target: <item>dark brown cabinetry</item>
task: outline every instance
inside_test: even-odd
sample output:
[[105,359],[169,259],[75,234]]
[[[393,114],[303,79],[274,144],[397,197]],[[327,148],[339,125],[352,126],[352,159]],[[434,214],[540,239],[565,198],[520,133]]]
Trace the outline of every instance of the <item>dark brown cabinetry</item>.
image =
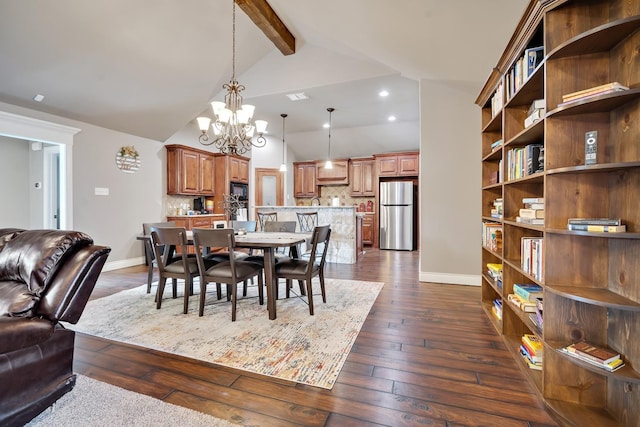
[[214,182],[214,157],[213,153],[208,152],[181,145],[166,145],[167,161],[167,194],[174,195],[188,195],[211,196],[215,195]]
[[228,160],[229,173],[229,177],[230,181],[234,182],[245,183],[249,184],[249,160],[245,158],[233,156],[226,156]]
[[363,244],[369,246],[373,245],[375,240],[374,217],[375,217],[374,213],[366,213],[363,218],[362,223],[362,236]]
[[350,173],[349,171],[350,181],[350,195],[353,197],[371,197],[375,196],[375,161],[372,157],[371,159],[351,159],[349,162]]
[[316,177],[318,185],[342,185],[349,184],[349,173],[348,160],[333,160],[332,163],[333,167],[330,169],[325,168],[325,161],[316,161]]
[[293,162],[294,170],[294,196],[300,198],[307,198],[319,196],[319,191],[316,179],[316,162]]
[[394,177],[415,176],[419,176],[419,153],[415,152],[408,152],[404,153],[399,153],[379,154],[375,156],[378,169],[378,173],[380,177]]
[[249,163],[250,159],[245,157],[240,156],[224,155],[216,152],[215,157],[215,186],[214,209],[214,213],[219,214],[224,213],[223,205],[224,195],[230,195],[231,186],[231,182],[244,183],[249,183]]
[[[640,131],[635,118],[640,117],[640,61],[637,50],[640,43],[640,3],[623,0],[547,1],[532,0],[503,55],[477,101],[482,108],[482,222],[501,231],[501,246],[482,245],[482,301],[485,311],[544,402],[563,426],[637,426],[640,418],[640,347],[637,340],[640,318],[640,214],[636,202],[640,196]],[[570,356],[562,348],[582,339],[620,354],[627,366],[612,372]],[[543,287],[544,323],[538,324],[525,312],[510,303],[508,295],[514,293],[514,284],[533,283]],[[568,218],[621,218],[627,232],[568,231]],[[544,344],[541,370],[528,369],[519,352],[522,334],[533,334]],[[544,221],[536,225],[525,223],[520,216],[526,199],[543,201]],[[563,96],[618,81],[630,90],[611,91],[569,101]],[[542,48],[542,59],[513,84],[518,62],[535,48]],[[520,162],[531,143],[543,148],[544,155],[532,157],[543,161],[543,167],[522,172],[527,163]],[[588,133],[597,131],[596,164],[585,164],[585,145]],[[538,123],[525,123],[531,107],[538,100],[544,108]],[[501,282],[489,274],[486,264],[502,265]],[[538,257],[529,257],[528,240],[540,240]],[[495,211],[496,202],[502,209],[502,215]],[[536,271],[530,267],[540,263]]]

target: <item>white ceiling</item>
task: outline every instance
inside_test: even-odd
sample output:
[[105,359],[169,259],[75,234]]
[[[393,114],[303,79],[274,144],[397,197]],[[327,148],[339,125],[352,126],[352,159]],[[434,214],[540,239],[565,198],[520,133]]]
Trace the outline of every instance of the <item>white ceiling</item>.
[[[320,127],[328,120],[327,106],[336,108],[332,120],[333,128],[349,139],[349,144],[336,144],[336,156],[352,157],[376,152],[418,148],[418,80],[431,78],[470,93],[473,100],[498,59],[528,0],[268,0],[271,5],[296,38],[296,54],[284,57],[238,7],[236,28],[236,75],[245,87],[245,102],[256,104],[256,117],[270,121],[269,134],[281,139],[282,113],[287,113],[287,142],[299,158],[319,158],[325,150],[312,142],[327,132]],[[186,127],[195,127],[195,117],[209,111],[208,102],[223,97],[222,87],[231,77],[231,0],[0,0],[0,101],[10,103],[161,141]],[[304,91],[310,99],[293,103],[284,94]],[[376,95],[381,88],[391,92],[384,100]],[[42,104],[31,100],[38,93],[46,95]],[[391,125],[385,118],[392,113],[398,120]]]

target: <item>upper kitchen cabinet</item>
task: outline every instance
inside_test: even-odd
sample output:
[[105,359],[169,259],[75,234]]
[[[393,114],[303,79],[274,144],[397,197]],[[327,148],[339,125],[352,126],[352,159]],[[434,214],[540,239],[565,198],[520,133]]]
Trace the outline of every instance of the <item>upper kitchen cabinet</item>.
[[351,197],[371,197],[375,196],[375,161],[372,157],[365,159],[353,159],[349,160],[350,192]]
[[294,197],[302,198],[309,197],[315,197],[319,196],[319,191],[316,180],[316,162],[293,162],[294,170]]
[[348,159],[332,160],[333,167],[330,169],[325,168],[325,161],[316,161],[316,176],[318,185],[344,185],[349,184],[349,174]]
[[378,154],[375,156],[378,167],[378,173],[380,177],[419,176],[419,152],[405,152],[401,153]]
[[233,156],[227,156],[228,161],[229,173],[229,178],[231,182],[249,183],[249,160],[245,158],[241,157]]
[[172,195],[185,195],[214,196],[214,166],[215,162],[213,153],[181,145],[166,145],[167,155],[167,194]]

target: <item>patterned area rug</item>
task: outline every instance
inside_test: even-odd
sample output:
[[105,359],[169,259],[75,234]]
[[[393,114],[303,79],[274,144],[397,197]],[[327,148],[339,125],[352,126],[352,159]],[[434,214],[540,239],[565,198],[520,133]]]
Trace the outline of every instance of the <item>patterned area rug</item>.
[[[188,314],[182,314],[183,300],[179,282],[177,299],[171,299],[170,283],[166,288],[161,310],[155,308],[154,293],[146,294],[146,285],[89,302],[78,325],[67,325],[70,329],[100,337],[141,346],[261,374],[328,389],[332,388],[356,337],[384,283],[331,279],[325,279],[327,303],[323,304],[318,283],[314,280],[314,316],[310,316],[306,302],[295,297],[277,300],[277,319],[269,321],[266,305],[259,306],[256,286],[249,286],[248,296],[237,301],[237,321],[231,323],[231,304],[225,299],[216,300],[215,285],[209,284],[204,316],[198,317],[198,287],[196,278],[195,295],[190,297]],[[280,283],[280,293],[284,295],[284,282]]]

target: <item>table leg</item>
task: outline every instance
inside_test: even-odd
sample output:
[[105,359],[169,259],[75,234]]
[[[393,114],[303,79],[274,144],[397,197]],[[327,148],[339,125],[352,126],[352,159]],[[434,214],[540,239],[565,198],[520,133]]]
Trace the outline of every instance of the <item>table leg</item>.
[[147,291],[147,293],[150,293],[153,276],[153,268],[154,270],[153,261],[153,249],[150,240],[145,240],[144,244],[145,246],[145,250],[146,260],[148,267]]
[[267,294],[267,307],[270,321],[276,319],[276,303],[277,289],[275,279],[275,263],[274,248],[268,247],[264,249],[264,266],[265,282]]

